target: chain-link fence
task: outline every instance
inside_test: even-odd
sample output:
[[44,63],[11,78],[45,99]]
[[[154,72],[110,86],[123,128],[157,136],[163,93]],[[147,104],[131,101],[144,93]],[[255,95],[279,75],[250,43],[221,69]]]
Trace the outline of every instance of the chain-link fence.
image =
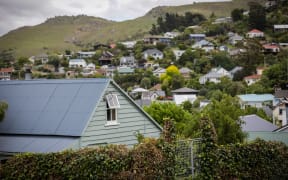
[[176,160],[177,164],[176,169],[176,176],[181,177],[185,177],[190,176],[194,177],[200,170],[198,164],[198,158],[197,158],[200,151],[201,139],[199,138],[200,139],[181,140],[177,141],[176,146]]

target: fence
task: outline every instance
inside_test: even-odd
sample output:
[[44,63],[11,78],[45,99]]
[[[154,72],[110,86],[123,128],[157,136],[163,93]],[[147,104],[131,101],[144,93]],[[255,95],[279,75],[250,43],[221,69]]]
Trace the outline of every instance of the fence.
[[198,155],[200,151],[201,140],[199,137],[198,139],[182,140],[177,141],[176,144],[176,176],[181,177],[185,177],[190,176],[194,177],[200,171],[200,167],[198,165],[199,162]]

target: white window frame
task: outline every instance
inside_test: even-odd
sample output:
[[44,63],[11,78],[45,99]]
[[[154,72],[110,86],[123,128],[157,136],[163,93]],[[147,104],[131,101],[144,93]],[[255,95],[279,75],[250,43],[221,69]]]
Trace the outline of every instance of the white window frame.
[[[106,122],[105,126],[117,125],[119,124],[117,120],[118,120],[117,109],[121,107],[120,106],[117,95],[115,94],[109,94],[107,95],[106,96]],[[109,116],[108,114],[109,112]]]

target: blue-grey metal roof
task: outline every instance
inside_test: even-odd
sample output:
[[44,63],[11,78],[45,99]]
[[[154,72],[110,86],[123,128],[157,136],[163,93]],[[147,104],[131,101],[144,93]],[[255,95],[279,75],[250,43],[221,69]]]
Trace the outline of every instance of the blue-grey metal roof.
[[3,153],[12,153],[31,152],[40,153],[57,152],[65,149],[70,146],[75,142],[76,138],[75,137],[43,136],[27,136],[23,135],[23,136],[0,135],[0,141],[1,147],[0,152]]
[[265,120],[254,114],[250,115],[242,116],[241,118],[244,122],[244,124],[242,124],[242,130],[246,132],[264,132],[266,131],[271,132],[278,128],[277,126],[272,124],[272,123]]
[[272,94],[246,94],[242,95],[238,95],[238,96],[242,101],[247,102],[260,102],[269,101],[273,101],[274,97]]
[[0,82],[0,101],[3,100],[7,102],[9,106],[4,120],[0,124],[0,134],[39,135],[79,136],[81,135],[93,111],[101,97],[110,80],[108,79],[82,79],[80,80],[42,80],[20,81],[6,81]]

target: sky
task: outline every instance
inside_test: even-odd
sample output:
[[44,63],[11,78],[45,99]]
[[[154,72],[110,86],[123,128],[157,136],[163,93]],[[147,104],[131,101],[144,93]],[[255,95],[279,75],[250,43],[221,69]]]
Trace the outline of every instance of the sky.
[[28,26],[35,25],[39,24],[43,22],[48,18],[64,15],[78,15],[82,14],[90,16],[101,17],[109,20],[120,21],[136,18],[142,16],[154,7],[162,5],[173,6],[188,4],[191,4],[195,2],[230,1],[228,0],[0,0],[0,36],[4,35],[11,30],[24,26]]

